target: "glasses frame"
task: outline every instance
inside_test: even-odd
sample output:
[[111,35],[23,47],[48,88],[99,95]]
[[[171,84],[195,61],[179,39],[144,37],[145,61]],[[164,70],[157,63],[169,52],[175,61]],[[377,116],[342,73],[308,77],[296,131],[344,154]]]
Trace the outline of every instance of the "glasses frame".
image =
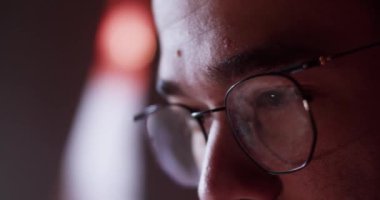
[[357,52],[375,47],[380,45],[380,41],[376,41],[376,42],[351,49],[344,51],[328,56],[321,56],[314,58],[308,60],[298,64],[288,66],[281,70],[271,72],[267,73],[257,74],[249,76],[237,82],[230,86],[225,95],[224,100],[224,105],[216,108],[200,111],[195,112],[190,108],[181,104],[151,105],[147,107],[140,113],[134,116],[134,121],[136,121],[144,119],[154,112],[158,111],[162,107],[171,106],[178,106],[183,108],[189,111],[190,116],[195,119],[198,123],[200,127],[205,138],[206,144],[208,139],[208,135],[204,126],[202,122],[202,118],[207,115],[217,112],[225,111],[228,119],[228,123],[231,124],[230,116],[227,111],[227,100],[232,90],[238,85],[248,80],[256,78],[262,76],[278,76],[290,80],[297,88],[301,92],[301,96],[303,100],[307,105],[305,109],[308,113],[311,123],[313,134],[313,140],[308,158],[301,166],[285,171],[278,172],[265,169],[247,152],[246,147],[242,144],[238,138],[237,134],[233,129],[232,131],[235,139],[238,144],[244,153],[261,169],[270,174],[274,175],[287,174],[295,172],[300,170],[304,168],[309,164],[312,159],[317,141],[317,130],[313,116],[310,108],[308,99],[302,89],[302,87],[290,74],[298,73],[311,68],[320,67],[324,66],[331,61],[338,58],[353,54]]
[[[308,99],[302,89],[301,85],[292,77],[287,74],[285,74],[281,71],[273,72],[255,75],[250,76],[239,81],[231,86],[228,90],[225,96],[224,102],[224,106],[216,108],[217,111],[213,111],[211,112],[226,111],[226,115],[228,119],[228,123],[232,126],[231,117],[227,110],[227,100],[230,94],[234,89],[234,88],[248,80],[249,80],[264,76],[270,76],[274,77],[277,76],[289,80],[300,92],[305,111],[307,112],[308,118],[311,124],[312,138],[312,142],[310,147],[309,154],[303,164],[297,167],[284,171],[273,171],[265,168],[255,160],[255,159],[248,151],[245,146],[240,140],[241,140],[237,133],[233,129],[232,131],[235,139],[243,151],[259,168],[268,173],[274,175],[286,174],[290,173],[295,172],[302,169],[307,166],[310,162],[312,158],[315,149],[317,138],[317,130],[313,116],[310,108]],[[201,113],[206,111],[202,111],[197,113],[192,113],[193,117],[200,117],[206,113]]]

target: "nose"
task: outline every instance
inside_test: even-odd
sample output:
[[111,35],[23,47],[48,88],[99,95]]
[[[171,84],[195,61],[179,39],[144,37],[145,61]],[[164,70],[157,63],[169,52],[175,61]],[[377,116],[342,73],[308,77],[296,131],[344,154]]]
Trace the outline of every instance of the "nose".
[[245,154],[240,148],[233,135],[230,131],[230,129],[224,116],[220,116],[221,119],[214,120],[209,130],[209,136],[202,166],[200,182],[198,188],[198,192],[200,200],[260,200],[275,199],[281,193],[281,184],[280,180],[277,176],[271,175],[262,170],[251,160]]

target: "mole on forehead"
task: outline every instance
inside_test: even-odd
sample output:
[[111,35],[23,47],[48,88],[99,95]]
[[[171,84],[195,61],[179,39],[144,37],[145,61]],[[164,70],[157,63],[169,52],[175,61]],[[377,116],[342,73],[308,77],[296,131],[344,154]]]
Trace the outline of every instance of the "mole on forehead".
[[182,58],[182,50],[181,49],[177,49],[176,54],[176,56],[180,58],[181,56]]

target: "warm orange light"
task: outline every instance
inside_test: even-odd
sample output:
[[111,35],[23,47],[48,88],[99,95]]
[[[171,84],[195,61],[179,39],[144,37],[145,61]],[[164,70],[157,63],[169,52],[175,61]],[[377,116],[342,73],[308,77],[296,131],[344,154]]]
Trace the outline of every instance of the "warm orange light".
[[118,5],[110,8],[108,13],[105,17],[102,25],[100,28],[99,40],[100,56],[103,65],[107,66],[120,67],[132,71],[140,69],[147,66],[151,61],[154,55],[156,47],[155,36],[149,13],[145,7],[137,5],[125,4],[127,5]]

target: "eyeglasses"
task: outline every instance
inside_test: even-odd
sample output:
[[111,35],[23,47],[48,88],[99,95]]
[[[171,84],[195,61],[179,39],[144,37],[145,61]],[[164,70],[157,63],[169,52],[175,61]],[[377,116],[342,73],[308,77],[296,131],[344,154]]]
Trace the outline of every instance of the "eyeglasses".
[[226,93],[223,106],[208,110],[196,112],[186,106],[177,104],[159,105],[148,106],[143,112],[136,115],[134,121],[145,119],[148,134],[158,162],[164,171],[180,184],[186,186],[197,186],[200,174],[199,167],[201,162],[198,158],[202,157],[200,149],[205,148],[208,134],[206,130],[207,119],[211,113],[225,111],[229,125],[238,144],[246,155],[263,170],[274,175],[294,172],[306,167],[311,160],[316,144],[317,133],[316,128],[311,112],[308,99],[298,82],[289,75],[311,68],[322,66],[333,59],[337,58],[380,45],[380,41],[329,56],[323,56],[292,66],[287,67],[283,70],[274,72],[250,76],[232,85]]

